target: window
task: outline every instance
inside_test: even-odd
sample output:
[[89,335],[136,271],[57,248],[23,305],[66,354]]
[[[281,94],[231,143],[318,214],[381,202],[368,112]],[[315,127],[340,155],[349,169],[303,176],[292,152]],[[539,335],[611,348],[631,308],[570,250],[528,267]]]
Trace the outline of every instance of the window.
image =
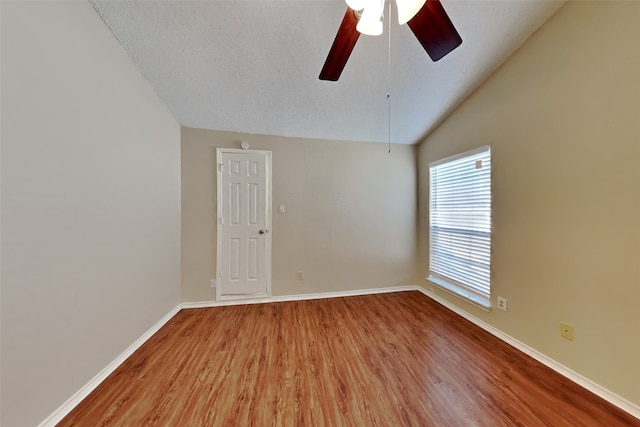
[[430,236],[429,280],[448,291],[464,298],[471,302],[490,309],[491,214],[491,155],[490,146],[439,161],[430,164],[430,208],[429,212]]

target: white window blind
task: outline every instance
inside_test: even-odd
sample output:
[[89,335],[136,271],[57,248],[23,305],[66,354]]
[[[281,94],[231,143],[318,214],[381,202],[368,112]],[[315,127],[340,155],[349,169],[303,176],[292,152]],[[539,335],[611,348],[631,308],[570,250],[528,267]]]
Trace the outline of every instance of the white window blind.
[[446,289],[483,306],[490,307],[491,218],[491,154],[490,147],[483,148],[430,164],[430,280]]

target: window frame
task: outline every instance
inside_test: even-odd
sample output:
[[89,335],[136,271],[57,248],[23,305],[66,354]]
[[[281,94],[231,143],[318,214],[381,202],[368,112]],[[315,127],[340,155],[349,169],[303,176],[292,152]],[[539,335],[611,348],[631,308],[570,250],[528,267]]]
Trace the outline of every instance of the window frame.
[[[429,221],[428,225],[429,235],[429,274],[426,279],[437,287],[487,311],[491,310],[491,250],[493,234],[492,223],[493,190],[492,181],[492,154],[490,145],[478,148],[436,161],[429,163]],[[434,271],[433,265],[434,253],[434,237],[433,226],[434,210],[433,205],[434,201],[433,186],[433,169],[446,164],[470,157],[475,157],[484,153],[488,153],[489,163],[489,171],[488,188],[489,192],[488,227],[488,251],[484,253],[488,261],[488,276],[486,286],[489,292],[484,292],[478,287],[464,283],[448,276],[441,271]],[[469,232],[460,234],[471,236],[477,232],[473,230],[465,230]],[[486,216],[487,212],[483,208],[479,216]],[[481,179],[483,186],[487,177]],[[486,191],[486,187],[480,189]]]

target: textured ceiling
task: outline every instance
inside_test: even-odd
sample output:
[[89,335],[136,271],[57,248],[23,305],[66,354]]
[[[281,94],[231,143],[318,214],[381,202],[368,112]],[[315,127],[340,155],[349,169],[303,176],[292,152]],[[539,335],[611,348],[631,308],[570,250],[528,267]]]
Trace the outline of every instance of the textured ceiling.
[[[338,82],[319,81],[318,76],[346,9],[344,1],[92,1],[94,7],[180,124],[187,127],[309,138],[387,142],[389,137],[389,112],[387,98],[389,83],[389,25],[385,17],[385,33],[379,37],[361,36]],[[391,143],[417,144],[564,3],[560,1],[528,0],[496,1],[474,0],[442,0],[443,5],[464,40],[461,46],[436,64],[431,61],[408,27],[397,24],[393,5],[391,24],[390,75]]]

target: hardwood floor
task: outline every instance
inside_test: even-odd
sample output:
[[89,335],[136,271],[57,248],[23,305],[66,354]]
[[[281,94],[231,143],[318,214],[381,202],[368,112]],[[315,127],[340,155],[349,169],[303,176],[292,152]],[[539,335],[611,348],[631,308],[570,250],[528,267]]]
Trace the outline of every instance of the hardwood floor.
[[640,426],[640,421],[623,412],[417,292],[395,293],[320,300],[182,310],[123,364],[61,422],[59,426],[443,426]]

